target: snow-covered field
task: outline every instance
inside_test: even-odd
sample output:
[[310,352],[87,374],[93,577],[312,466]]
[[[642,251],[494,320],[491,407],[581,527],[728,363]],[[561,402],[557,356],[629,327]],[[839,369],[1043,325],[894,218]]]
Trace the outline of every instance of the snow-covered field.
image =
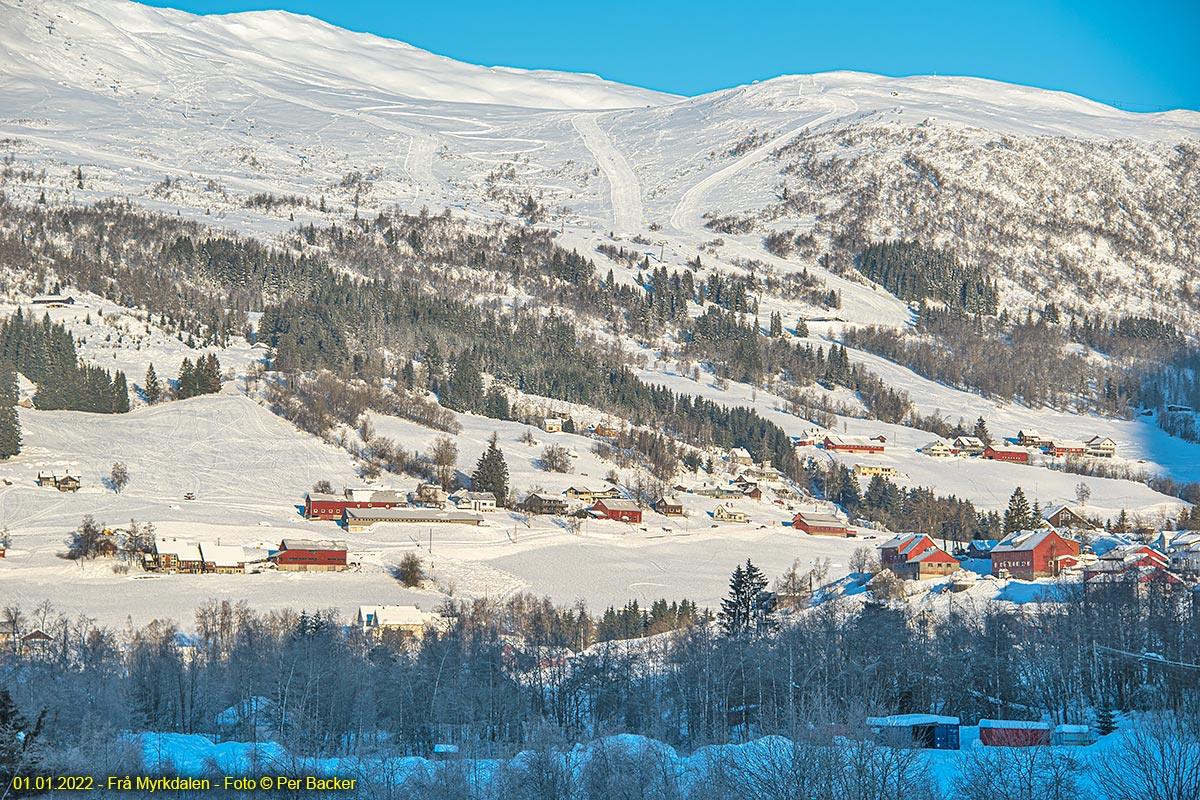
[[[22,410],[25,452],[1,465],[0,517],[13,533],[13,547],[0,563],[0,602],[30,607],[48,599],[64,614],[85,614],[111,624],[167,617],[189,624],[193,608],[212,597],[247,601],[257,608],[337,608],[349,616],[362,604],[415,602],[430,610],[449,595],[502,597],[526,589],[565,603],[580,599],[595,607],[661,597],[689,599],[713,607],[725,593],[732,568],[749,557],[775,577],[798,558],[806,569],[817,559],[829,559],[831,576],[844,574],[855,543],[797,535],[782,524],[791,516],[777,505],[747,500],[734,503],[751,516],[751,524],[714,524],[709,515],[717,500],[688,496],[689,518],[667,518],[648,511],[641,527],[600,520],[587,520],[578,534],[558,519],[497,511],[481,527],[381,525],[363,534],[347,534],[333,522],[306,522],[298,512],[305,493],[319,479],[338,485],[361,485],[347,453],[299,432],[247,397],[229,394],[167,403],[114,416]],[[119,575],[105,558],[81,565],[61,558],[64,540],[87,513],[109,526],[153,522],[159,535],[271,550],[285,537],[345,538],[358,565],[352,572],[326,574],[148,575],[135,568]],[[537,433],[540,441],[564,443],[578,454],[572,474],[543,473],[534,463],[542,450],[516,441],[526,426],[463,415],[459,467],[469,473],[494,430],[510,464],[512,486],[525,491],[536,486],[558,492],[572,484],[600,485],[607,468],[590,450],[591,441],[578,435]],[[388,572],[404,552],[420,551],[434,579],[426,590],[405,590]],[[374,416],[376,431],[414,449],[425,450],[437,433],[399,419]],[[81,477],[84,489],[73,495],[34,486],[38,471],[68,472]],[[102,485],[115,460],[129,465],[130,483],[120,495]],[[377,485],[413,490],[417,479],[383,479]]]

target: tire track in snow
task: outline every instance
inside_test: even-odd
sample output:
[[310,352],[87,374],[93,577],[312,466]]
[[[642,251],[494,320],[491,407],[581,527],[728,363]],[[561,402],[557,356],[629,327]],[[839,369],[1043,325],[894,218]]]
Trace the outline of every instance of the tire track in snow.
[[643,210],[640,184],[634,172],[622,154],[616,149],[608,135],[598,126],[595,113],[581,113],[572,116],[572,123],[608,180],[610,187],[610,201],[612,209],[613,225],[616,230],[626,232],[635,232],[642,230]]

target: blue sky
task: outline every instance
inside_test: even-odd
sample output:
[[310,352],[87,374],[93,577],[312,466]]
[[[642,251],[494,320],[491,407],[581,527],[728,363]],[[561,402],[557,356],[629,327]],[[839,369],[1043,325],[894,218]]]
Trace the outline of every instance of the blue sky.
[[207,13],[279,8],[320,18],[344,28],[375,33],[471,63],[592,72],[613,80],[689,96],[782,74],[848,69],[896,76],[933,73],[976,76],[1072,92],[1133,111],[1153,111],[1175,108],[1200,109],[1200,68],[1195,54],[1200,40],[1200,0],[1159,0],[1071,2],[1018,0],[1006,3],[830,1],[818,3],[763,0],[755,3],[659,0],[588,2],[581,0],[453,0],[439,3],[392,0],[325,2],[318,0],[142,0],[148,4]]

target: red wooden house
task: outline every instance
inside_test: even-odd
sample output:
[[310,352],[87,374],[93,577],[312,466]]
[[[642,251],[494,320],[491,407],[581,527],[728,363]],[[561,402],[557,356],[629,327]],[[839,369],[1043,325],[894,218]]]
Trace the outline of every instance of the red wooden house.
[[278,569],[285,571],[335,571],[347,569],[347,547],[345,541],[289,539],[281,541],[279,550],[270,554],[270,560],[277,565]]
[[1005,575],[1026,580],[1059,575],[1065,568],[1077,565],[1080,552],[1079,542],[1064,537],[1052,529],[1037,529],[1039,530],[1014,532],[1000,542],[991,550],[992,574],[999,577]]
[[897,536],[880,546],[881,564],[901,578],[912,580],[920,580],[948,575],[958,570],[960,565],[959,560],[942,550],[928,535],[914,533]]
[[793,528],[814,535],[849,537],[856,536],[856,530],[850,527],[834,516],[824,514],[805,512],[799,512],[793,518]]
[[611,520],[636,524],[640,524],[642,520],[642,509],[633,501],[603,498],[597,501],[591,509],[593,513]]
[[1029,453],[1025,448],[990,445],[982,453],[983,459],[994,460],[1025,464],[1028,463]]
[[862,436],[842,436],[830,434],[823,439],[823,449],[834,452],[865,453],[879,454],[883,453],[885,440],[882,436],[873,438]]
[[1047,448],[1047,453],[1055,457],[1080,456],[1085,455],[1087,448],[1087,444],[1081,441],[1065,440],[1056,440],[1050,442]]

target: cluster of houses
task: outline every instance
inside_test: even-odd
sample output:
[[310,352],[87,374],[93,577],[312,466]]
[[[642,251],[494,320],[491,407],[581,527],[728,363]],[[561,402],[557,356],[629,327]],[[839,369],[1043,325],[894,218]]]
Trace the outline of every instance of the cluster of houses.
[[251,565],[270,565],[279,571],[302,572],[342,571],[348,569],[347,544],[342,540],[283,539],[277,549],[263,554],[248,555],[246,549],[240,546],[208,542],[195,542],[174,538],[161,538],[156,542],[154,552],[144,555],[144,567],[149,571],[178,574],[245,574]]
[[1018,463],[1028,463],[1031,451],[1037,450],[1053,458],[1073,457],[1115,458],[1118,444],[1112,438],[1096,435],[1085,441],[1046,437],[1034,430],[1023,430],[1018,433],[1014,444],[986,444],[976,436],[960,436],[951,440],[937,439],[918,449],[921,453],[934,458],[949,458],[963,456]]
[[[619,435],[620,429],[604,423],[601,423],[588,428],[585,432],[589,436],[606,439],[615,437]],[[559,417],[543,418],[540,426],[543,431],[549,433],[562,433],[568,426],[567,419]]]
[[233,574],[246,572],[247,558],[243,547],[210,542],[194,542],[173,538],[161,538],[156,541],[155,552],[144,554],[144,567],[150,571],[181,574]]
[[79,477],[70,474],[69,471],[64,475],[60,476],[52,472],[48,473],[39,471],[36,482],[37,486],[42,487],[50,487],[62,492],[75,492],[79,491],[81,484]]
[[[891,746],[921,749],[960,750],[961,722],[959,717],[928,714],[906,714],[884,717],[870,717],[865,721],[876,739]],[[1049,722],[1041,721],[979,719],[979,743],[984,746],[1007,747],[1060,746],[1089,746],[1098,739],[1088,725],[1066,724],[1054,725]]]
[[366,487],[347,488],[340,494],[310,492],[305,498],[304,517],[310,520],[331,520],[340,522],[349,532],[360,532],[380,522],[421,524],[449,523],[454,524],[479,525],[482,521],[481,513],[496,511],[497,505],[496,496],[490,492],[463,491],[449,496],[438,484],[422,483],[412,492],[404,495],[395,490]]

